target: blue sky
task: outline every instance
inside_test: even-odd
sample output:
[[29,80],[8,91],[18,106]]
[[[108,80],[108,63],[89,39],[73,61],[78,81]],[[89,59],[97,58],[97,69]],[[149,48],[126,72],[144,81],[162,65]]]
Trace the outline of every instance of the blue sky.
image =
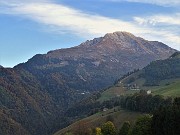
[[48,51],[62,48],[66,48],[78,45],[86,40],[101,36],[107,33],[118,31],[127,31],[136,35],[136,36],[140,36],[148,40],[158,40],[176,49],[180,50],[180,0],[105,0],[0,0],[0,65],[7,67],[12,67],[19,63],[25,62],[34,55],[47,53]]

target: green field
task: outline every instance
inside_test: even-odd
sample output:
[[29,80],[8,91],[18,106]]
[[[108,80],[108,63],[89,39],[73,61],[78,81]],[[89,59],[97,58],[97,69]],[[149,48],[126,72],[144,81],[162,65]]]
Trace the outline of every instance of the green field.
[[129,121],[130,123],[134,124],[136,119],[140,116],[144,115],[143,114],[138,112],[133,112],[121,109],[116,107],[116,108],[111,109],[106,111],[107,112],[103,112],[103,111],[86,118],[83,119],[74,123],[71,125],[61,130],[60,130],[53,135],[63,135],[68,132],[72,131],[73,129],[74,128],[78,126],[78,124],[82,123],[86,123],[84,124],[88,125],[88,127],[92,128],[99,127],[104,123],[107,121],[108,117],[112,117],[111,118],[117,129],[118,129],[122,126],[125,121]]
[[[134,83],[138,84],[139,88],[143,90],[151,90],[153,95],[161,95],[167,97],[179,97],[180,95],[180,79],[175,79],[165,80],[161,82],[159,86],[143,86],[144,79],[137,79]],[[109,88],[103,92],[102,91],[101,97],[97,100],[101,102],[102,102],[111,98],[120,96],[121,95],[131,95],[137,92],[139,92],[139,90],[127,90],[127,88],[123,87],[123,82],[121,83],[119,83]]]
[[112,87],[111,87],[103,92],[102,91],[101,97],[97,100],[101,102],[102,102],[106,100],[108,100],[114,97],[117,97],[121,95],[129,95],[133,94],[137,92],[140,92],[138,91],[130,91],[125,88],[124,88],[122,84],[118,84],[116,85]]
[[170,96],[173,97],[179,97],[180,95],[180,81],[176,81],[178,82],[175,82],[166,86],[163,86],[159,88],[154,89],[153,92],[154,95],[162,95],[166,97]]

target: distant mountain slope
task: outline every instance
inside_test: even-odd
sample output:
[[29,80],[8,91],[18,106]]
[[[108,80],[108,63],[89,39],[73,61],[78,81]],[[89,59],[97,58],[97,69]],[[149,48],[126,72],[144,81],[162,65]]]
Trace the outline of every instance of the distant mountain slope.
[[[107,87],[111,85],[120,77],[126,73],[136,68],[142,68],[152,61],[159,59],[165,59],[175,52],[175,50],[162,43],[154,41],[148,41],[126,32],[116,32],[114,33],[107,34],[103,37],[97,38],[85,42],[78,46],[72,48],[55,50],[42,55],[40,54],[36,55],[25,63],[20,64],[11,69],[7,68],[0,68],[0,109],[3,115],[0,116],[3,119],[12,123],[13,122],[8,120],[13,120],[15,125],[21,130],[32,135],[47,135],[61,126],[61,113],[69,106],[86,96],[90,93]],[[0,122],[0,133],[6,134],[6,131],[12,130],[16,127],[11,124],[12,128],[7,127],[4,123]]]
[[180,53],[177,53],[173,54],[170,58],[165,60],[161,60],[153,62],[146,67],[144,69],[140,76],[144,77],[146,80],[145,84],[143,85],[158,85],[160,81],[167,79],[176,78],[180,78]]
[[150,64],[141,70],[137,71],[136,72],[129,75],[128,74],[118,81],[117,84],[103,92],[101,97],[98,101],[103,101],[113,97],[116,97],[118,95],[131,94],[139,91],[140,90],[151,90],[152,94],[157,95],[157,94],[169,97],[169,96],[174,97],[179,97],[180,95],[180,52],[176,52],[170,57],[168,59],[155,61],[150,63]]
[[[160,85],[163,81],[167,80],[171,79],[180,79],[180,54],[179,52],[175,52],[170,58],[164,60],[160,60],[152,62],[142,70],[134,74],[136,75],[132,75],[124,79],[124,82],[127,83],[133,83],[133,81],[142,80],[142,78],[144,82],[140,85],[145,86],[156,86]],[[167,85],[168,85],[168,81],[167,81]]]

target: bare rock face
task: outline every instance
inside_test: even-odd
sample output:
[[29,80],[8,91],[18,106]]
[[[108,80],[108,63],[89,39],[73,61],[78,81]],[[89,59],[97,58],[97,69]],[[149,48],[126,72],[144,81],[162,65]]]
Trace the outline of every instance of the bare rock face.
[[71,105],[84,97],[89,95],[89,93],[103,89],[113,84],[115,80],[119,79],[123,75],[132,70],[144,67],[152,61],[166,58],[173,54],[177,50],[175,50],[160,42],[154,41],[148,41],[126,32],[116,32],[114,33],[109,33],[102,37],[86,41],[78,46],[66,49],[62,49],[51,51],[46,54],[37,54],[27,62],[16,66],[10,69],[4,68],[0,68],[0,111],[3,121],[7,121],[9,122],[12,127],[7,126],[5,123],[0,121],[0,125],[4,126],[4,132],[0,134],[5,134],[8,129],[22,129],[22,133],[26,132],[32,135],[47,135],[52,133],[52,129],[59,128],[61,120],[56,117],[61,116],[61,112]]
[[52,51],[47,54],[46,57],[57,58],[61,59],[74,57],[75,58],[85,57],[86,58],[91,57],[96,59],[101,58],[105,55],[112,55],[112,53],[130,53],[132,54],[128,54],[133,57],[133,55],[145,55],[145,54],[153,56],[156,59],[162,59],[166,58],[175,51],[175,50],[160,42],[156,41],[149,41],[142,39],[144,38],[136,37],[130,33],[126,32],[115,32],[113,33],[109,33],[104,36],[105,37],[96,38],[92,40],[88,40],[78,46],[71,48]]

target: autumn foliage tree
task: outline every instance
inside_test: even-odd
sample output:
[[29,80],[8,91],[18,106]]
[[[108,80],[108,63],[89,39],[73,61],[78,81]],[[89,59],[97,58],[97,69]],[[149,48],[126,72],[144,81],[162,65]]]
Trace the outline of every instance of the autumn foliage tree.
[[78,123],[74,128],[73,134],[76,135],[91,135],[92,133],[92,131],[89,127],[88,123],[85,121],[82,121],[78,122]]
[[116,129],[114,125],[111,121],[107,121],[109,122],[104,123],[101,128],[102,132],[103,135],[116,135]]
[[96,127],[95,131],[95,135],[102,135],[101,128],[97,127]]

